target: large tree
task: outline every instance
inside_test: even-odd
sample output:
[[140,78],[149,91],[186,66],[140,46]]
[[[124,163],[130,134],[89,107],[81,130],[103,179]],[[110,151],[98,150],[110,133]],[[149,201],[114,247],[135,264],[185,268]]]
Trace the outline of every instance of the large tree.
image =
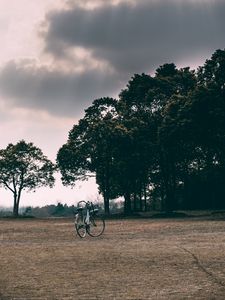
[[13,205],[13,215],[17,218],[19,211],[19,207],[21,196],[23,190],[31,191],[35,191],[39,187],[44,186],[48,186],[53,187],[55,180],[53,174],[55,169],[54,165],[42,152],[39,148],[33,145],[33,143],[27,143],[23,140],[15,144],[10,144],[4,149],[0,149],[0,185],[9,190],[13,193],[14,204]]
[[[136,163],[139,168],[139,172],[133,168],[137,177],[136,182],[142,180],[145,186],[149,186],[155,190],[160,189],[159,193],[161,198],[162,208],[166,210],[172,210],[176,205],[175,197],[176,183],[176,171],[175,152],[165,143],[164,138],[169,128],[165,127],[164,125],[168,110],[167,107],[177,99],[182,99],[188,96],[191,91],[195,88],[196,84],[195,72],[187,68],[178,69],[172,62],[171,64],[165,64],[157,69],[154,77],[145,74],[139,75],[134,75],[128,84],[126,89],[121,92],[120,97],[120,106],[124,109],[123,118],[123,123],[129,123],[131,131],[137,131],[132,140],[136,145],[132,152],[134,159],[131,160],[132,164]],[[164,137],[161,132],[162,124],[165,131]],[[136,189],[134,192],[134,198],[137,191]],[[138,122],[141,126],[137,126]]]
[[[186,94],[174,95],[167,104],[164,109],[164,117],[159,132],[160,143],[163,147],[168,158],[168,161],[173,162],[173,168],[167,167],[168,175],[172,178],[170,187],[173,187],[173,197],[178,192],[184,208],[217,208],[224,207],[223,199],[225,191],[223,181],[225,169],[225,104],[224,83],[225,51],[219,50],[213,54],[211,59],[206,61],[203,67],[198,68],[195,87]],[[174,206],[177,207],[177,202]]]
[[91,176],[95,176],[100,192],[103,195],[104,201],[105,214],[109,214],[109,200],[115,197],[115,188],[113,191],[112,178],[112,166],[113,162],[112,153],[114,131],[117,112],[116,111],[117,100],[110,98],[102,98],[100,99],[96,99],[93,103],[85,112],[85,116],[72,129],[69,133],[69,137],[67,143],[62,146],[58,152],[57,157],[57,163],[62,175],[62,181],[64,185],[74,185],[79,180],[86,180]]

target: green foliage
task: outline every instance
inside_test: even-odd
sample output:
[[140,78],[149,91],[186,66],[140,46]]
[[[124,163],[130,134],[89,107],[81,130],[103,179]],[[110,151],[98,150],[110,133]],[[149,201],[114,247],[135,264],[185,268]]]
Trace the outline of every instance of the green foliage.
[[225,207],[225,203],[221,199],[225,197],[224,179],[225,172],[225,50],[217,50],[207,62],[195,72],[188,67],[179,69],[172,63],[161,66],[156,70],[155,76],[144,74],[135,74],[121,92],[118,100],[107,98],[97,99],[85,112],[84,118],[70,131],[68,142],[58,151],[57,162],[62,175],[63,183],[73,185],[78,179],[86,179],[91,175],[95,175],[99,190],[104,196],[105,213],[109,213],[109,200],[122,196],[125,200],[125,212],[129,214],[133,211],[143,210],[160,205],[162,209],[169,211],[179,208],[214,208]]
[[104,196],[105,208],[107,214],[109,211],[109,198],[115,194],[115,189],[110,189],[111,183],[110,185],[112,170],[112,155],[111,146],[115,133],[115,119],[117,115],[117,101],[111,98],[102,98],[94,101],[92,106],[87,109],[84,118],[79,121],[78,125],[75,125],[69,133],[69,137],[67,143],[61,147],[57,155],[57,163],[62,175],[62,179],[63,183],[73,185],[78,180],[85,180],[92,176],[96,176],[96,180],[99,185],[99,189]]
[[35,191],[38,187],[45,186],[53,187],[54,183],[54,179],[53,175],[55,168],[51,161],[45,157],[40,149],[36,147],[31,143],[27,143],[23,140],[15,144],[9,144],[5,149],[0,149],[0,185],[9,190],[13,193],[14,201],[14,206],[13,210],[14,216],[18,216],[18,212],[20,199],[22,190]]

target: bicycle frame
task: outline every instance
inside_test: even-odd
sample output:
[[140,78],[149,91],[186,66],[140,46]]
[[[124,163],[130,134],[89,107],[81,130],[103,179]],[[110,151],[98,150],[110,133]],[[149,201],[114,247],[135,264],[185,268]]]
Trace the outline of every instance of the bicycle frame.
[[87,210],[86,215],[84,219],[84,221],[86,225],[90,225],[90,211],[88,203],[87,204],[87,208],[86,206]]
[[[87,232],[90,236],[95,237],[100,236],[103,232],[105,228],[105,223],[104,219],[100,217],[100,218],[96,216],[98,209],[94,207],[93,203],[91,202],[81,201],[77,203],[77,207],[78,205],[77,212],[75,215],[75,228],[77,233],[81,238],[85,237]],[[84,203],[84,207],[78,206],[82,204],[80,203]]]

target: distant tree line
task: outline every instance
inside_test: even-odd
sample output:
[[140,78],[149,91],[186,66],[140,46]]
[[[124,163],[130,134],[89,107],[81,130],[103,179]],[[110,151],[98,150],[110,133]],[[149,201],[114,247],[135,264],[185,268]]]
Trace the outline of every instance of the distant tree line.
[[21,214],[24,216],[31,217],[43,218],[50,217],[70,217],[74,216],[74,213],[76,209],[75,205],[69,206],[67,204],[63,204],[60,202],[58,202],[57,205],[51,204],[53,205],[48,205],[40,207],[35,207],[29,206],[24,209]]
[[[37,218],[41,218],[70,217],[74,217],[74,215],[77,211],[77,206],[75,205],[69,205],[58,202],[56,205],[54,204],[42,206],[35,206],[37,207],[29,206],[23,207],[23,206],[19,208],[19,215],[23,217],[31,218],[33,217]],[[122,201],[113,201],[113,199],[110,203],[110,212],[113,214],[121,214],[123,211],[123,206]],[[6,207],[0,206],[0,217],[8,217],[13,216],[13,208],[11,207]],[[104,207],[102,201],[98,201],[93,204],[98,208],[99,212],[99,214],[103,214],[104,212]]]
[[157,208],[167,211],[178,209],[216,209],[225,207],[225,50],[217,50],[206,63],[195,71],[188,67],[179,69],[172,63],[161,66],[157,69],[154,76],[143,74],[135,74],[121,92],[118,99],[108,97],[96,99],[90,107],[85,110],[85,115],[70,131],[67,143],[60,148],[57,155],[57,164],[61,172],[63,185],[74,185],[79,180],[85,180],[94,175],[104,202],[105,213],[109,214],[109,200],[124,196],[124,213],[129,214],[136,211],[142,211],[152,208]]
[[[53,205],[48,205],[40,207],[39,206],[35,207],[29,206],[25,207],[21,207],[19,208],[19,212],[20,216],[25,217],[49,218],[50,217],[69,217],[74,216],[74,213],[76,209],[75,205],[69,206],[67,204],[63,204],[59,202],[57,205],[51,204]],[[0,207],[0,217],[9,217],[14,214],[11,213],[11,208]]]
[[[54,187],[54,173],[58,168],[61,172],[62,184],[67,185],[75,185],[77,181],[84,180],[94,176],[100,192],[104,199],[104,209],[106,214],[110,214],[110,203],[114,203],[113,199],[124,198],[124,214],[153,209],[168,211],[179,209],[214,209],[225,208],[225,50],[218,50],[204,64],[195,71],[187,67],[179,69],[172,63],[163,65],[156,69],[154,76],[143,74],[135,74],[121,92],[117,100],[107,97],[94,100],[91,106],[86,109],[84,117],[70,130],[68,140],[58,151],[56,165],[46,158],[39,148],[22,140],[15,145],[9,144],[5,149],[0,149],[0,185],[13,193],[13,215],[18,216],[22,190],[35,191],[37,187],[45,186]],[[68,214],[67,207],[60,204],[56,207],[47,207],[48,214]]]

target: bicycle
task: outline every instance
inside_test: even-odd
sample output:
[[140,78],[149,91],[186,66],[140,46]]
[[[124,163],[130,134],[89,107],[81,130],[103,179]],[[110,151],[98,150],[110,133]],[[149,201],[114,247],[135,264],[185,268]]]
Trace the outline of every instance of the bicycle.
[[93,203],[88,201],[89,202],[83,201],[79,201],[77,205],[77,211],[75,214],[75,223],[74,221],[75,228],[77,233],[80,238],[84,238],[87,232],[91,237],[97,237],[104,233],[105,227],[105,222],[103,218],[97,215],[98,211],[98,209],[94,207]]

